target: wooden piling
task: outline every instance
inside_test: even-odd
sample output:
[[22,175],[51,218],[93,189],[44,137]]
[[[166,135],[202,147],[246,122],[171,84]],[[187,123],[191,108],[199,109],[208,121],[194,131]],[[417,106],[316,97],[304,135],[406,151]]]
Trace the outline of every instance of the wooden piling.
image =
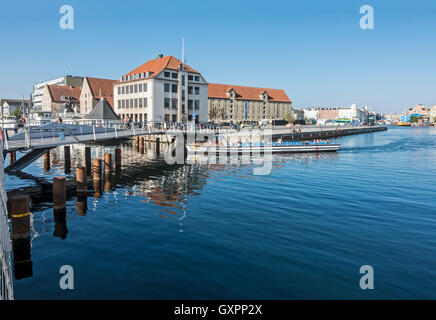
[[92,168],[92,172],[93,180],[101,180],[101,168],[102,160],[100,159],[94,159],[93,162]]
[[87,191],[87,180],[86,167],[81,166],[76,168],[76,192],[79,193],[86,193]]
[[85,160],[86,172],[87,176],[91,176],[92,167],[91,164],[91,147],[85,147]]
[[81,193],[77,194],[77,201],[76,203],[77,213],[82,216],[86,215],[87,211],[87,193],[85,192],[86,193]]
[[16,151],[13,151],[9,153],[10,159],[10,164],[11,164],[15,163],[16,159]]
[[158,136],[156,139],[156,155],[159,156],[160,154],[160,139]]
[[53,206],[55,210],[58,209],[62,209],[66,208],[66,182],[65,177],[56,177],[54,178],[53,179]]
[[64,146],[64,169],[66,174],[68,174],[70,173],[71,165],[71,161],[70,146]]
[[46,172],[50,170],[50,151],[47,151],[44,155],[44,172]]
[[139,152],[142,154],[144,154],[144,137],[140,137]]
[[16,195],[9,198],[10,206],[10,213],[12,220],[12,239],[21,239],[25,238],[30,237],[30,199],[29,195]]
[[27,238],[14,239],[12,240],[13,254],[13,262],[14,266],[13,270],[15,279],[18,280],[31,277],[33,276],[33,263],[31,260],[31,245],[30,234]]
[[121,149],[115,149],[115,170],[116,172],[120,172],[121,170]]
[[112,155],[109,153],[105,153],[104,156],[104,169],[105,175],[106,177],[111,175],[112,165]]

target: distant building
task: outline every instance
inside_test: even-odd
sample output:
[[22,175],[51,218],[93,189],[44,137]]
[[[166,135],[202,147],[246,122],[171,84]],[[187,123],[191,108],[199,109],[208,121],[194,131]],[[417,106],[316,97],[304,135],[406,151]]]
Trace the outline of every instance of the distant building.
[[80,77],[68,75],[61,77],[55,79],[43,82],[38,83],[33,86],[33,96],[32,94],[33,108],[41,111],[42,105],[42,98],[45,90],[45,86],[48,85],[70,86],[77,87],[82,87],[83,77]]
[[429,121],[433,123],[436,123],[436,105],[432,105],[429,110]]
[[218,84],[210,83],[208,89],[208,97],[209,120],[246,121],[259,121],[263,119],[280,119],[284,118],[286,114],[292,111],[292,102],[289,98],[284,90],[278,89],[271,89],[233,85]]
[[310,108],[308,109],[304,109],[304,118],[308,120],[318,120],[319,118],[319,109],[317,108]]
[[332,108],[319,108],[319,120],[336,120],[338,117],[338,108],[334,107],[330,107]]
[[30,100],[16,99],[1,99],[0,102],[2,116],[7,117],[13,116],[14,111],[19,109],[22,113],[23,114],[29,114],[32,107],[32,101]]
[[80,113],[88,114],[102,98],[105,98],[108,104],[113,108],[114,106],[113,91],[113,87],[114,83],[119,82],[116,80],[96,78],[84,77],[80,98]]
[[58,113],[74,112],[80,110],[80,100],[81,88],[79,87],[66,86],[52,85],[46,85],[42,99],[42,106],[41,111],[46,112],[50,112],[54,115]]
[[426,108],[424,105],[420,104],[408,109],[408,115],[412,117],[412,116],[421,117],[424,119],[422,120],[428,121],[429,119],[429,108]]
[[158,55],[157,58],[149,61],[121,77],[119,82],[114,84],[114,110],[121,117],[130,116],[133,121],[138,122],[146,121],[161,122],[182,122],[195,120],[197,122],[206,122],[208,115],[208,88],[207,83],[201,74],[189,66],[183,63],[175,57]]

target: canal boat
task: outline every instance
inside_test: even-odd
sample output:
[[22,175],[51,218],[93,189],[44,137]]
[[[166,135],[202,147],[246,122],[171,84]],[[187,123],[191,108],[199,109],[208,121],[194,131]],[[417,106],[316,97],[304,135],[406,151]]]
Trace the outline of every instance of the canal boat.
[[269,144],[259,143],[242,143],[238,145],[224,145],[202,144],[196,144],[186,145],[188,154],[218,154],[222,153],[239,154],[248,154],[255,153],[259,154],[268,153],[292,153],[315,152],[337,152],[340,148],[340,144],[323,141],[317,142],[311,141],[309,142],[280,142],[282,143],[274,142]]

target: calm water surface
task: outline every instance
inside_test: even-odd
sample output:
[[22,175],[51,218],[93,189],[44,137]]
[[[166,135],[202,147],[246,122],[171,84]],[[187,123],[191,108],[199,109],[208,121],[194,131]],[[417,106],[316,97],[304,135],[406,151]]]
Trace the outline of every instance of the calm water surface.
[[[91,187],[86,200],[88,213],[79,216],[76,196],[68,196],[66,222],[55,220],[52,205],[48,199],[33,202],[33,224],[31,244],[32,276],[14,282],[16,299],[49,298],[98,298],[209,299],[232,298],[262,299],[409,298],[436,298],[436,128],[390,128],[389,131],[339,138],[343,150],[335,154],[274,156],[271,175],[255,176],[251,165],[194,165],[170,166],[154,158],[152,149],[145,155],[137,154],[129,142],[122,145],[123,155],[122,177],[103,188],[102,196],[96,196]],[[54,176],[63,174],[63,159],[60,149],[52,153],[53,168],[44,174],[42,159],[27,168],[26,173],[49,180]],[[375,291],[362,291],[359,286],[359,267],[366,264],[371,265],[375,272]],[[63,291],[59,287],[59,267],[70,264],[75,270],[75,289]],[[30,178],[9,176],[6,187],[10,190],[36,184]],[[72,165],[82,162],[83,147],[73,147]],[[107,145],[93,149],[93,158],[112,151],[114,147]]]

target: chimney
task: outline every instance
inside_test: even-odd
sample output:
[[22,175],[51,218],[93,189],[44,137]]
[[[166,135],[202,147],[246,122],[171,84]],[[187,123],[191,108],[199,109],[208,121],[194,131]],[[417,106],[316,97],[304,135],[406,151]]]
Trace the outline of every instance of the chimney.
[[162,57],[163,59],[163,54],[161,53],[160,52],[157,56],[157,60],[161,59]]

